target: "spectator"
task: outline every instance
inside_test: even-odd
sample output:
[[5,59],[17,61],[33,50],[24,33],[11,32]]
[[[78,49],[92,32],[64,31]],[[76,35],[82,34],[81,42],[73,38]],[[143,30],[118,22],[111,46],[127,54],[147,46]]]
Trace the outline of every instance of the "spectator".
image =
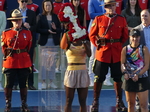
[[[58,15],[58,14],[60,10],[63,6],[64,2],[63,4],[63,0],[56,0],[53,2],[54,8],[53,10],[54,14]],[[56,68],[55,71],[58,72],[60,71],[60,57],[61,59],[60,55],[61,57],[61,52],[59,48],[58,56],[59,56],[56,64]],[[61,28],[63,31],[63,23],[61,23]]]
[[122,83],[122,79],[121,81],[122,76],[120,62],[120,60],[122,45],[128,38],[128,33],[127,24],[125,18],[121,16],[116,14],[116,1],[114,0],[105,0],[103,5],[106,11],[106,12],[104,15],[98,16],[94,19],[89,35],[90,40],[94,45],[97,48],[95,56],[95,62],[93,66],[93,71],[95,75],[94,86],[94,99],[91,110],[93,112],[98,112],[99,102],[99,97],[102,86],[102,84],[106,77],[106,75],[108,72],[108,68],[112,69],[111,70],[111,77],[113,78],[114,82],[114,87],[116,94],[116,110],[119,111],[126,111],[127,109],[124,105],[123,101],[122,100],[122,88],[121,90]]
[[[2,11],[0,11],[0,37],[2,33],[2,32],[6,27],[6,14]],[[0,90],[3,90],[2,83],[2,69],[0,69]],[[2,68],[2,64],[1,66],[2,62],[2,56],[3,58],[2,53],[0,53],[0,61],[1,65],[0,63],[0,68]],[[0,48],[1,50],[1,46]]]
[[[57,46],[59,45],[60,41],[61,25],[57,16],[53,12],[53,4],[51,0],[43,0],[42,4],[43,12],[43,13],[38,16],[37,28],[37,32],[41,35],[40,36],[38,43],[40,45],[39,48],[39,50],[40,48],[39,53],[40,51],[42,56],[41,59],[45,59],[44,58],[42,54],[42,49],[44,49],[44,46],[50,47],[56,51],[54,52],[58,52]],[[48,89],[49,88],[57,88],[57,87],[54,83],[53,81],[55,77],[55,68],[56,64],[55,62],[51,65],[52,66],[50,67],[54,69],[50,69],[48,73],[49,79]],[[42,78],[42,89],[46,89],[47,88],[46,81],[46,76],[47,68],[45,66],[41,65],[40,67]],[[44,62],[40,62],[40,64],[42,63]]]
[[[141,10],[138,3],[138,0],[128,0],[127,5],[127,7],[122,11],[121,15],[125,17],[128,25],[128,30],[130,30],[141,23],[140,14]],[[125,46],[129,44],[129,38],[124,45]]]
[[35,12],[37,17],[38,14],[39,16],[40,10],[40,9],[38,5],[34,3],[33,2],[32,0],[28,0],[27,7],[29,9]]
[[123,9],[123,0],[115,0],[117,1],[116,6],[116,12],[117,14],[121,14],[121,12]]
[[[86,63],[86,55],[89,56],[91,55],[90,47],[90,43],[86,40],[85,39],[87,36],[86,29],[79,26],[81,25],[77,23],[77,19],[74,17],[76,16],[73,7],[70,7],[73,5],[68,4],[64,4],[64,6],[58,16],[61,22],[65,22],[65,28],[69,30],[68,31],[64,33],[60,45],[60,47],[66,51],[66,55],[68,64],[67,69],[65,73],[64,82],[66,94],[66,99],[65,112],[72,112],[72,103],[74,96],[76,88],[79,96],[80,112],[87,112],[86,105],[86,100],[88,92],[88,87],[90,82],[89,77],[87,72]],[[65,11],[67,6],[69,13],[69,14],[73,12],[73,14],[71,15],[66,14],[68,13],[63,13],[64,9]],[[72,33],[76,33],[81,35],[77,35],[77,37],[72,35]],[[64,17],[64,15],[68,15],[68,18]],[[78,30],[79,29],[81,30]]]
[[[40,12],[39,6],[37,4],[33,3],[33,1],[32,0],[28,0],[27,8],[35,12],[36,14],[36,16],[38,16]],[[35,34],[35,31],[33,35],[35,35],[36,40],[35,41],[35,47],[33,53],[34,51],[33,56],[33,71],[34,73],[38,73],[38,71],[35,67],[34,62],[35,64],[36,54],[36,49],[35,49],[37,45],[36,45],[38,38],[38,34]]]
[[85,10],[86,14],[86,22],[87,26],[86,24],[88,30],[90,19],[90,17],[88,11],[88,4],[89,0],[81,0],[80,4],[83,9]]
[[148,85],[148,73],[147,71],[149,67],[149,51],[147,47],[141,44],[140,43],[140,31],[134,29],[130,31],[130,41],[131,43],[123,48],[122,50],[121,57],[122,70],[124,75],[123,89],[125,90],[126,98],[126,100],[128,104],[128,112],[135,112],[135,100],[137,94],[140,102],[141,112],[148,112]]
[[142,10],[150,8],[150,0],[138,0],[140,7]]
[[141,23],[140,16],[141,9],[140,9],[139,5],[138,0],[128,0],[127,6],[128,7],[124,9],[121,14],[122,15],[125,17],[128,25],[128,29],[130,30]]
[[25,112],[29,112],[29,110],[26,103],[27,101],[27,89],[26,84],[28,79],[29,73],[30,75],[32,63],[29,55],[28,52],[30,49],[32,43],[32,39],[31,32],[27,29],[20,26],[22,26],[23,18],[27,18],[24,16],[22,16],[21,12],[17,9],[16,9],[12,12],[11,16],[12,17],[7,19],[12,21],[13,27],[9,29],[4,31],[2,35],[2,50],[4,54],[3,67],[3,72],[5,76],[6,80],[5,78],[5,97],[6,105],[5,112],[10,112],[11,110],[11,105],[12,89],[15,79],[15,77],[18,77],[19,84],[20,90],[20,94],[22,106],[21,107],[21,111]]
[[6,12],[8,7],[7,6],[7,0],[0,0],[0,11],[5,11]]
[[85,27],[86,27],[86,13],[84,9],[80,6],[80,2],[82,1],[79,0],[71,0],[71,4],[72,4],[75,10],[75,12],[77,15],[80,22],[80,26],[81,25]]
[[57,15],[62,7],[63,5],[63,0],[55,0],[53,3],[54,7],[54,11],[53,9],[54,14],[56,14]]

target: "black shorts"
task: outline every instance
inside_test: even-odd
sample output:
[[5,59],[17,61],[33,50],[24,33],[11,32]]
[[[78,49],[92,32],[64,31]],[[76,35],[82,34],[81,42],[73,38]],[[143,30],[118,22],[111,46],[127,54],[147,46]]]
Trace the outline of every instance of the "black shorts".
[[111,76],[112,78],[121,80],[122,75],[121,68],[121,63],[120,62],[114,63],[107,63],[101,62],[97,60],[95,60],[93,68],[93,71],[95,75],[95,82],[103,82],[105,79],[108,72],[108,68],[110,68]]
[[129,80],[124,80],[123,83],[122,87],[125,91],[134,92],[142,92],[148,90],[149,85],[148,84],[148,77],[144,78],[139,78],[137,82],[134,82],[130,77]]

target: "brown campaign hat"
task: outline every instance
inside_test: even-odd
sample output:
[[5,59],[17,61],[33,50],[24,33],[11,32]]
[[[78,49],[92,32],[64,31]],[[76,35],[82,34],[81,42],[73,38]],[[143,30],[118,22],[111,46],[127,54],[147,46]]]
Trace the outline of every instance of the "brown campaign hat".
[[119,2],[121,1],[111,0],[104,0],[104,4],[99,6],[102,6],[107,5]]
[[10,18],[7,18],[7,20],[15,20],[25,18],[27,18],[27,16],[22,16],[21,12],[17,9],[15,9],[12,13]]

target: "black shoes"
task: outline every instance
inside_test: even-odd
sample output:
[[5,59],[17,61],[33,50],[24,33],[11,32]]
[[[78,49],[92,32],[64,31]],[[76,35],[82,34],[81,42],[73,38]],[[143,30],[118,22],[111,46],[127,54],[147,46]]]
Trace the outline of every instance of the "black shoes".
[[31,90],[38,90],[33,86],[28,86],[28,89]]
[[116,107],[116,111],[118,112],[119,111],[127,112],[127,109],[124,104],[122,100],[117,99]]
[[22,112],[30,112],[29,108],[28,110],[28,105],[25,103],[23,103],[21,109]]
[[99,108],[99,100],[94,100],[92,105],[91,112],[98,112]]
[[9,102],[6,103],[5,112],[11,112],[11,103]]

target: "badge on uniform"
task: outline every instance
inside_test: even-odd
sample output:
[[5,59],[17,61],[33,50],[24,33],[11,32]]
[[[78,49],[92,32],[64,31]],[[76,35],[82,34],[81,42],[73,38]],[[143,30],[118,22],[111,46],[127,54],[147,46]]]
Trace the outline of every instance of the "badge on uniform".
[[92,23],[92,27],[96,25],[96,23]]
[[4,44],[4,42],[1,42],[1,46],[5,45]]
[[23,33],[24,38],[27,38],[25,33]]

